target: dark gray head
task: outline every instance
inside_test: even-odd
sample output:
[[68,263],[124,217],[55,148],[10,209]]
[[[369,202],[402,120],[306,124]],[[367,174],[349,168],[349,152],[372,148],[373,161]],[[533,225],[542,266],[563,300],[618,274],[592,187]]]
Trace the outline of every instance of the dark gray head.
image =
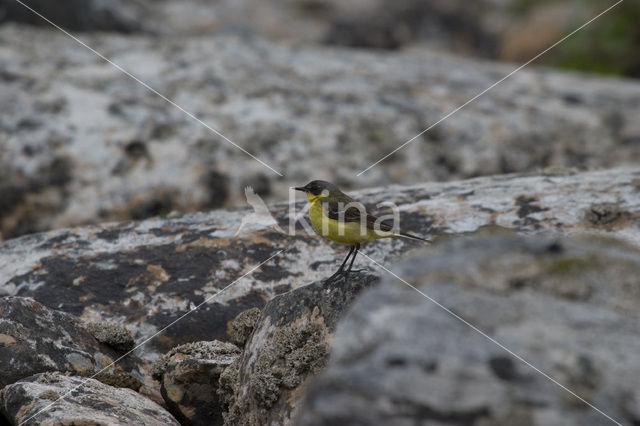
[[322,195],[325,190],[327,195],[329,195],[341,193],[338,187],[331,183],[326,181],[320,180],[313,180],[303,187],[295,187],[294,189],[316,196]]

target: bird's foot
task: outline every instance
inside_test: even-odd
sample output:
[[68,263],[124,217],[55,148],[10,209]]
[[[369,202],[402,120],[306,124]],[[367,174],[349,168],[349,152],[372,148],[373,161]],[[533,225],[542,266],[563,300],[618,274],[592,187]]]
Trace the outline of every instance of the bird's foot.
[[334,282],[341,278],[345,275],[345,271],[343,270],[339,270],[331,276],[326,279],[327,282]]

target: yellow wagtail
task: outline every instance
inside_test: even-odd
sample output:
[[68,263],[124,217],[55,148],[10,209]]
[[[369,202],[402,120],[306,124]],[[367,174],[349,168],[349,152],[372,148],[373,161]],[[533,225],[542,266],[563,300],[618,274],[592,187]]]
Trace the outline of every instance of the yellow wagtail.
[[320,180],[315,180],[302,187],[297,187],[293,189],[305,192],[310,203],[309,216],[311,224],[317,233],[332,241],[350,246],[350,251],[338,270],[330,279],[336,277],[345,271],[346,262],[351,258],[351,262],[346,270],[346,276],[350,272],[361,243],[383,238],[405,238],[429,242],[429,240],[406,233],[399,232],[390,225],[367,213],[364,205],[345,194],[336,186],[328,182]]

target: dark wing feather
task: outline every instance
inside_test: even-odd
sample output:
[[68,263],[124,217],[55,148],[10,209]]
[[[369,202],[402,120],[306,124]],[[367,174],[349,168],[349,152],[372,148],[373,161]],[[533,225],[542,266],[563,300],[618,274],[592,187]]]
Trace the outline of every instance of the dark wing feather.
[[[365,220],[365,224],[368,229],[375,229],[375,224],[378,218],[365,212],[366,208],[360,203],[350,198],[341,199],[322,202],[329,219],[342,220],[345,222],[360,222],[363,213],[366,215]],[[388,223],[379,222],[379,230],[386,231],[392,231],[392,227]],[[339,212],[348,204],[352,204],[344,212],[343,218]]]

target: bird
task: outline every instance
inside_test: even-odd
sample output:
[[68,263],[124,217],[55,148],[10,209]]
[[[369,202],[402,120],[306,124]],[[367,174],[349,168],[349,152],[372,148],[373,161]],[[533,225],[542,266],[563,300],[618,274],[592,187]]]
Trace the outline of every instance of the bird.
[[[383,238],[401,238],[429,242],[429,240],[412,234],[401,232],[367,212],[364,205],[344,193],[335,185],[329,182],[321,180],[314,180],[302,187],[294,187],[295,190],[305,192],[310,203],[309,218],[312,226],[317,233],[332,241],[350,246],[349,252],[338,270],[328,280],[332,280],[343,275],[348,276],[352,268],[353,263],[362,243]],[[351,262],[345,271],[345,267],[350,258]]]
[[259,195],[258,196],[250,185],[245,188],[245,196],[248,204],[253,208],[253,212],[243,217],[240,225],[234,236],[238,236],[242,229],[247,225],[256,224],[262,226],[275,228],[276,232],[285,233],[285,231],[281,229],[277,222],[271,214],[265,203]]

